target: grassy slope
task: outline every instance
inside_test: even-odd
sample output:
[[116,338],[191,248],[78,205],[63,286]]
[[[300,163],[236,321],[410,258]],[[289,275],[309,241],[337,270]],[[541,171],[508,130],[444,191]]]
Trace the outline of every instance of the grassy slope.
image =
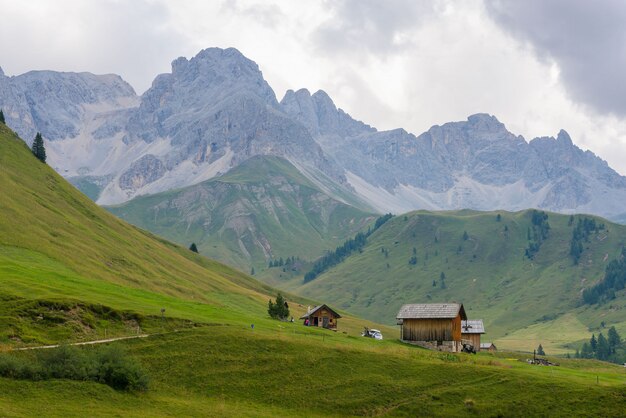
[[[494,338],[504,347],[531,351],[540,341],[552,351],[567,351],[562,344],[591,337],[591,328],[597,333],[602,321],[608,326],[615,325],[621,333],[626,333],[625,297],[618,298],[610,307],[579,307],[581,289],[601,278],[607,263],[619,253],[626,236],[626,227],[606,222],[608,230],[592,236],[577,267],[568,255],[572,230],[568,224],[569,216],[550,214],[549,220],[552,230],[534,260],[524,257],[524,250],[527,245],[527,228],[531,225],[529,211],[515,213],[500,212],[501,222],[496,222],[496,214],[468,211],[433,213],[419,211],[394,218],[371,236],[363,252],[352,256],[343,263],[309,284],[303,285],[300,277],[284,283],[286,289],[314,298],[323,298],[340,307],[381,322],[394,323],[395,314],[403,303],[438,301],[462,301],[470,317],[484,319],[487,330],[486,341]],[[414,247],[419,261],[414,267],[408,264]],[[445,272],[446,289],[440,289],[440,273]],[[463,241],[464,230],[470,236]],[[388,251],[388,258],[382,251],[382,247]]]
[[208,315],[215,319],[233,318],[233,312],[248,310],[260,314],[264,311],[265,294],[272,293],[271,289],[224,265],[211,261],[126,224],[98,207],[71,186],[46,165],[35,160],[24,143],[5,127],[0,125],[0,273],[0,304],[5,315],[0,314],[0,342],[11,339],[47,342],[45,335],[33,334],[32,318],[24,318],[19,305],[28,305],[27,300],[61,301],[71,304],[77,301],[108,306],[120,310],[132,310],[145,315],[160,315],[160,308],[166,308],[166,314],[192,320],[201,320]]
[[322,193],[287,161],[278,157],[258,156],[250,159],[221,177],[196,185],[177,190],[136,198],[120,206],[107,208],[113,213],[129,222],[186,246],[193,242],[197,243],[200,253],[248,271],[253,265],[258,272],[266,268],[269,258],[299,256],[305,259],[317,258],[326,249],[337,245],[372,221],[373,216],[335,200]]
[[[115,343],[125,345],[147,370],[152,380],[149,392],[137,394],[116,392],[102,384],[61,380],[34,382],[0,378],[0,416],[83,416],[87,410],[90,416],[262,416],[429,415],[498,414],[539,415],[558,411],[565,415],[620,415],[626,406],[622,387],[623,369],[607,364],[574,362],[558,369],[528,366],[515,360],[497,359],[488,355],[474,356],[435,353],[399,344],[393,337],[381,342],[355,336],[362,325],[369,323],[347,316],[341,319],[338,333],[269,320],[265,312],[266,288],[226,266],[206,260],[127,225],[92,204],[48,168],[34,159],[22,142],[0,125],[0,316],[0,349],[5,349],[10,336],[32,337],[31,343],[54,341],[70,336],[98,337],[102,326],[112,326],[113,319],[100,319],[93,331],[80,330],[80,320],[71,323],[79,328],[52,332],[60,324],[54,321],[75,300],[74,312],[101,303],[121,312],[127,310],[142,315],[158,314],[160,307],[167,307],[166,319],[148,321],[152,337]],[[171,333],[182,325],[175,317],[193,319],[197,327]],[[295,316],[307,309],[292,302]],[[33,352],[16,352],[11,355],[28,356]],[[29,318],[28,313],[35,313],[42,318]],[[388,337],[393,331],[382,327]],[[53,301],[60,305],[39,305]]]
[[431,352],[392,341],[379,342],[316,330],[305,330],[297,324],[286,324],[281,328],[270,324],[253,329],[234,326],[211,327],[120,343],[144,364],[152,378],[151,389],[143,394],[118,393],[103,385],[65,381],[36,382],[16,381],[0,378],[0,411],[10,416],[57,415],[69,416],[83,414],[86,409],[91,416],[292,416],[461,416],[469,414],[479,416],[620,416],[626,406],[623,390],[624,368],[590,361],[571,361],[554,368],[528,365],[514,357],[508,358],[489,355],[453,355]]
[[[275,290],[223,264],[210,260],[125,223],[97,206],[54,172],[50,167],[37,161],[23,142],[4,126],[0,126],[0,269],[0,343],[15,343],[40,344],[75,339],[92,339],[104,336],[104,328],[117,333],[136,332],[136,323],[125,325],[118,323],[139,319],[142,325],[160,330],[161,309],[165,308],[166,317],[202,323],[249,324],[258,318],[265,322],[268,295],[275,295]],[[367,322],[348,317],[343,322],[344,327],[356,333]],[[295,306],[296,315],[306,308]],[[179,321],[171,326],[185,325]]]

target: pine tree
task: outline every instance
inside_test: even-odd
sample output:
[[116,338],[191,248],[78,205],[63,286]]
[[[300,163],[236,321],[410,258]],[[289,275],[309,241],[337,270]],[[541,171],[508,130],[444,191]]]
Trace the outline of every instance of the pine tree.
[[274,304],[270,298],[268,305],[268,313],[272,318],[277,319],[286,319],[289,315],[289,308],[287,303],[282,294],[278,293]]
[[607,360],[610,354],[610,349],[609,344],[607,340],[602,333],[600,333],[597,340],[597,345],[596,358],[600,360]]
[[501,220],[501,214],[497,214],[496,219],[497,222],[500,222]]
[[464,241],[468,240],[469,236],[467,232],[465,230],[463,234],[463,239]]
[[537,353],[538,355],[542,355],[544,356],[546,355],[543,348],[541,344],[540,343],[537,349]]
[[580,357],[588,359],[593,357],[593,352],[589,344],[590,343],[584,342],[582,348],[581,347]]
[[590,345],[592,352],[594,352],[595,353],[597,349],[597,341],[595,335],[596,334],[592,334],[592,336],[590,340]]
[[0,123],[5,124],[6,124],[4,115],[2,109],[0,109]]
[[198,253],[199,252],[195,243],[192,243],[189,248],[192,252]]
[[621,341],[621,338],[616,330],[614,326],[613,326],[609,329],[608,334],[608,343],[612,353],[616,353],[616,348],[620,345]]
[[250,275],[255,275],[255,270],[253,266],[251,269]]
[[31,148],[33,153],[41,162],[45,163],[46,161],[46,153],[44,145],[43,139],[40,133],[38,132],[34,140]]

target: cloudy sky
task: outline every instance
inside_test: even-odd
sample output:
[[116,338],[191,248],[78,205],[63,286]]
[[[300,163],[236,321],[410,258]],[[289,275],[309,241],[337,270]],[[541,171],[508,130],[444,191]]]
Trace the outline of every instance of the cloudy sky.
[[578,146],[594,151],[622,174],[626,172],[626,2],[619,0],[423,0],[250,1],[238,0],[32,0],[26,1],[0,0],[3,21],[0,27],[0,65],[9,76],[35,69],[121,74],[140,94],[148,88],[156,74],[170,71],[170,62],[181,55],[189,58],[205,47],[235,47],[257,63],[280,100],[286,89],[326,90],[338,105],[353,116],[381,129],[402,127],[417,135],[435,124],[464,119],[472,113],[485,112],[496,115],[513,132],[529,140],[538,136],[553,136],[564,127]]

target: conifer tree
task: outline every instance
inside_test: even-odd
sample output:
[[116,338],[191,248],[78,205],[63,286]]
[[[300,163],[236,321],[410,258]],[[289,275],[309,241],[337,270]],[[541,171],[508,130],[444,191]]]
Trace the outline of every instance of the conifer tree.
[[192,243],[189,248],[192,251],[196,253],[198,253],[198,251],[197,247],[195,243]]
[[0,123],[5,124],[6,124],[4,115],[2,109],[0,109]]
[[597,349],[597,341],[595,335],[596,334],[592,334],[592,336],[590,340],[590,345],[592,352],[594,352],[595,353]]
[[537,354],[540,355],[546,355],[543,348],[541,344],[540,343],[537,349]]
[[45,163],[46,161],[46,153],[44,145],[43,139],[40,133],[38,132],[33,142],[32,147],[31,149],[33,153],[40,161]]
[[621,338],[616,330],[614,326],[613,326],[609,329],[608,334],[608,343],[612,353],[615,353],[617,347],[619,346],[621,342]]
[[597,340],[597,348],[596,355],[597,359],[602,360],[607,360],[610,354],[610,349],[609,344],[607,340],[602,333],[600,333]]
[[268,303],[268,313],[272,318],[277,319],[286,319],[289,315],[289,308],[287,303],[282,294],[278,293],[276,299],[275,303],[270,299]]

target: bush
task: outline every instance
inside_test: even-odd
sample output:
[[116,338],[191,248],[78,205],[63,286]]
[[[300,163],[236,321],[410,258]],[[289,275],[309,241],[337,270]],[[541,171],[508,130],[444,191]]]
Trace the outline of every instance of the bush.
[[134,391],[147,391],[149,379],[138,363],[136,362],[119,346],[103,346],[88,350],[80,349],[74,346],[61,346],[60,348],[40,350],[33,361],[18,355],[5,353],[0,355],[0,376],[17,379],[31,380],[66,379],[85,381],[94,381],[105,384],[117,390]]
[[98,368],[97,373],[97,377],[100,382],[108,385],[115,389],[120,390],[137,391],[135,390],[145,391],[148,387],[148,378],[138,364],[129,357],[127,355],[124,350],[117,346],[109,346],[102,349],[96,356]]

